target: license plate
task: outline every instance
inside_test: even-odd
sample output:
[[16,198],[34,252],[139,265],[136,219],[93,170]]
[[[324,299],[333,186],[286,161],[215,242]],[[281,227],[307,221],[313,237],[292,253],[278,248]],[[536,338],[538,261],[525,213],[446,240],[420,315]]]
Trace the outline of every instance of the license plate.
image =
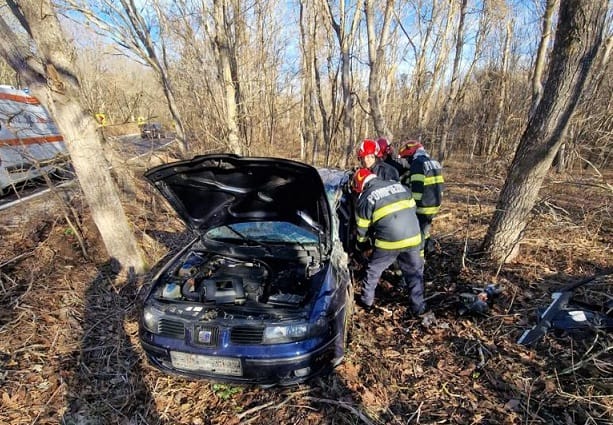
[[171,360],[174,367],[184,370],[207,372],[221,375],[242,376],[242,368],[240,359],[213,356],[209,356],[172,351],[171,352]]

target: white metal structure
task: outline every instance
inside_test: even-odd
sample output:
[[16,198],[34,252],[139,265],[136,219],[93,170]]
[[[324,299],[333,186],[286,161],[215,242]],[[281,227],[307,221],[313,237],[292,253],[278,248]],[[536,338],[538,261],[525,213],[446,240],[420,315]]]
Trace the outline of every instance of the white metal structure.
[[0,195],[10,187],[40,176],[44,173],[53,172],[61,162],[66,160],[67,153],[63,138],[49,114],[36,98],[24,91],[5,85],[0,85]]

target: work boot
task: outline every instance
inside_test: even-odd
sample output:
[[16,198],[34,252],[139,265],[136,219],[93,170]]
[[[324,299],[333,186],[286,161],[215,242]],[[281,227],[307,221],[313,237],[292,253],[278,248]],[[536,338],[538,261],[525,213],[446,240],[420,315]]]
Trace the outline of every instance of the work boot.
[[367,313],[369,313],[374,310],[374,305],[369,305],[365,303],[364,302],[361,298],[357,297],[355,303],[356,301],[356,305],[362,309]]
[[417,317],[421,316],[427,312],[428,310],[426,303],[422,303],[418,308],[411,308],[411,313],[412,311],[413,316]]

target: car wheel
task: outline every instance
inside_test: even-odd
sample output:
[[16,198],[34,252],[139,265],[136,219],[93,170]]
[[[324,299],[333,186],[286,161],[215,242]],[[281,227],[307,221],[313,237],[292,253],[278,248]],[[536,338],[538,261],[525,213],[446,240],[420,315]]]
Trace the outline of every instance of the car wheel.
[[347,298],[345,308],[344,326],[343,333],[344,345],[345,349],[347,348],[352,336],[353,323],[354,301],[353,276],[351,277],[349,283],[347,287]]

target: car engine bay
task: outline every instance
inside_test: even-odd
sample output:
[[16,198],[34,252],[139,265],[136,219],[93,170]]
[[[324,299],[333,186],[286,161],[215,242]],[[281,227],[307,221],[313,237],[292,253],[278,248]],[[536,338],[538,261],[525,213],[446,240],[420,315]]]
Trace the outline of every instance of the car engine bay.
[[155,290],[155,297],[160,300],[179,302],[184,301],[213,306],[226,305],[258,305],[292,307],[298,307],[304,305],[322,267],[313,257],[304,257],[294,260],[268,258],[266,262],[258,259],[242,259],[225,255],[211,254],[195,251],[191,251],[159,278],[158,286]]

